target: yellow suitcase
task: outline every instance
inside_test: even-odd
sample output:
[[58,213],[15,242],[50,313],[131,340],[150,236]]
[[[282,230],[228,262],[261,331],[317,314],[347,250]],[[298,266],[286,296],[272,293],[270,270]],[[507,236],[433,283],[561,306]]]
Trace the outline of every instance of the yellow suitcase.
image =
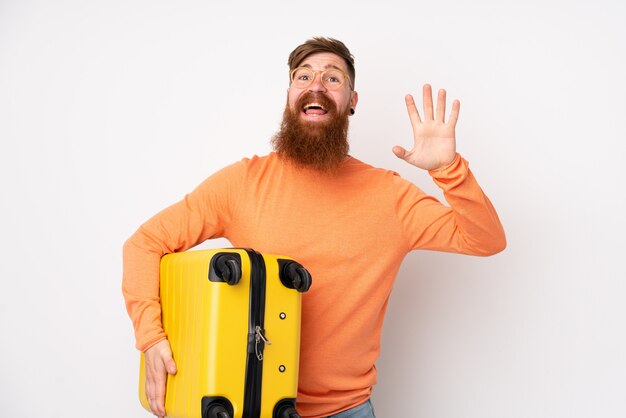
[[[301,296],[311,285],[311,276],[304,267],[289,257],[261,254],[249,249],[192,250],[166,255],[161,259],[160,274],[160,291],[163,327],[168,337],[178,372],[173,376],[168,376],[165,405],[167,416],[174,418],[299,418],[294,406],[297,391],[299,356]],[[150,412],[145,392],[145,378],[144,357],[142,353],[140,369],[140,402]]]

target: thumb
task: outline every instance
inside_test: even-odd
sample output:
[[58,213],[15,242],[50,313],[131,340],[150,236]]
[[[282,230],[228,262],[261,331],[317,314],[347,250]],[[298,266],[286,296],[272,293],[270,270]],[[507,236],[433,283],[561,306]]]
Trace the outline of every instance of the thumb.
[[167,371],[170,375],[173,375],[177,373],[177,368],[175,363],[170,353],[163,356],[163,362]]
[[393,153],[399,158],[404,160],[406,157],[408,153],[408,151],[404,148],[400,146],[394,146],[392,149]]

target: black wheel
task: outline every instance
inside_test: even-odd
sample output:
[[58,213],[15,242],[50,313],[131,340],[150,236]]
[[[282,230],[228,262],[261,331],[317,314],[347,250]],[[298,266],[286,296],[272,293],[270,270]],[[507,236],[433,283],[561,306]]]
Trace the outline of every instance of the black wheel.
[[289,406],[287,407],[283,407],[280,411],[278,417],[279,418],[301,418],[301,417],[298,413],[294,407]]
[[242,274],[241,267],[239,263],[238,259],[228,255],[221,255],[216,261],[215,263],[217,275],[225,282],[230,285],[235,285],[240,281]]
[[306,292],[310,288],[312,281],[311,275],[303,266],[296,262],[290,262],[286,267],[286,271],[288,279],[292,282],[293,288],[300,292]]
[[201,418],[233,418],[234,414],[233,406],[230,401],[226,398],[217,396],[219,397],[203,397],[201,405]]
[[224,406],[222,405],[217,404],[210,407],[208,411],[207,418],[232,418],[230,414]]

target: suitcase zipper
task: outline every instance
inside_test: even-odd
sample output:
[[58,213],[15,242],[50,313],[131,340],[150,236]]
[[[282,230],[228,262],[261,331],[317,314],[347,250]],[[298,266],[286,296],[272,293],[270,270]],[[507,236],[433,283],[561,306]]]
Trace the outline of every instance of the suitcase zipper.
[[[260,344],[264,344],[271,345],[271,341],[270,341],[264,336],[262,328],[260,326],[256,326],[255,331],[255,353],[259,361],[263,361],[263,353],[259,348]],[[263,341],[263,343],[260,342]]]
[[272,344],[264,335],[265,296],[266,288],[266,272],[264,260],[262,255],[252,250],[246,249],[251,262],[250,289],[250,313],[249,318],[248,341],[244,402],[242,418],[259,418],[261,410],[261,399],[263,363],[263,352],[265,344]]

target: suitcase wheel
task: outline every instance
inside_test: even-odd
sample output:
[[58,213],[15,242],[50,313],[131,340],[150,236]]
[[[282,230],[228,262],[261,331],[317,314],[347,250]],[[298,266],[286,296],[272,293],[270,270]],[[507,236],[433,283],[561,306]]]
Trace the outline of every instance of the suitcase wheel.
[[295,409],[291,408],[290,409],[284,410],[281,415],[280,418],[301,418],[301,416],[297,413]]
[[287,399],[280,402],[275,408],[274,412],[272,416],[274,418],[301,418],[301,417],[295,408],[295,399],[291,400]]
[[202,418],[233,418],[234,414],[233,406],[227,398],[221,397],[206,397],[206,396],[202,398],[201,415]]
[[294,261],[292,261],[284,266],[283,271],[288,283],[292,285],[290,287],[295,289],[299,292],[306,292],[310,288],[312,280],[310,273],[300,264]]
[[238,258],[230,254],[223,254],[219,255],[215,262],[215,267],[218,277],[228,284],[233,285],[237,284],[241,279],[242,274],[240,262]]
[[212,406],[208,409],[207,418],[232,418],[231,414],[230,414],[224,406],[219,404],[217,404]]

